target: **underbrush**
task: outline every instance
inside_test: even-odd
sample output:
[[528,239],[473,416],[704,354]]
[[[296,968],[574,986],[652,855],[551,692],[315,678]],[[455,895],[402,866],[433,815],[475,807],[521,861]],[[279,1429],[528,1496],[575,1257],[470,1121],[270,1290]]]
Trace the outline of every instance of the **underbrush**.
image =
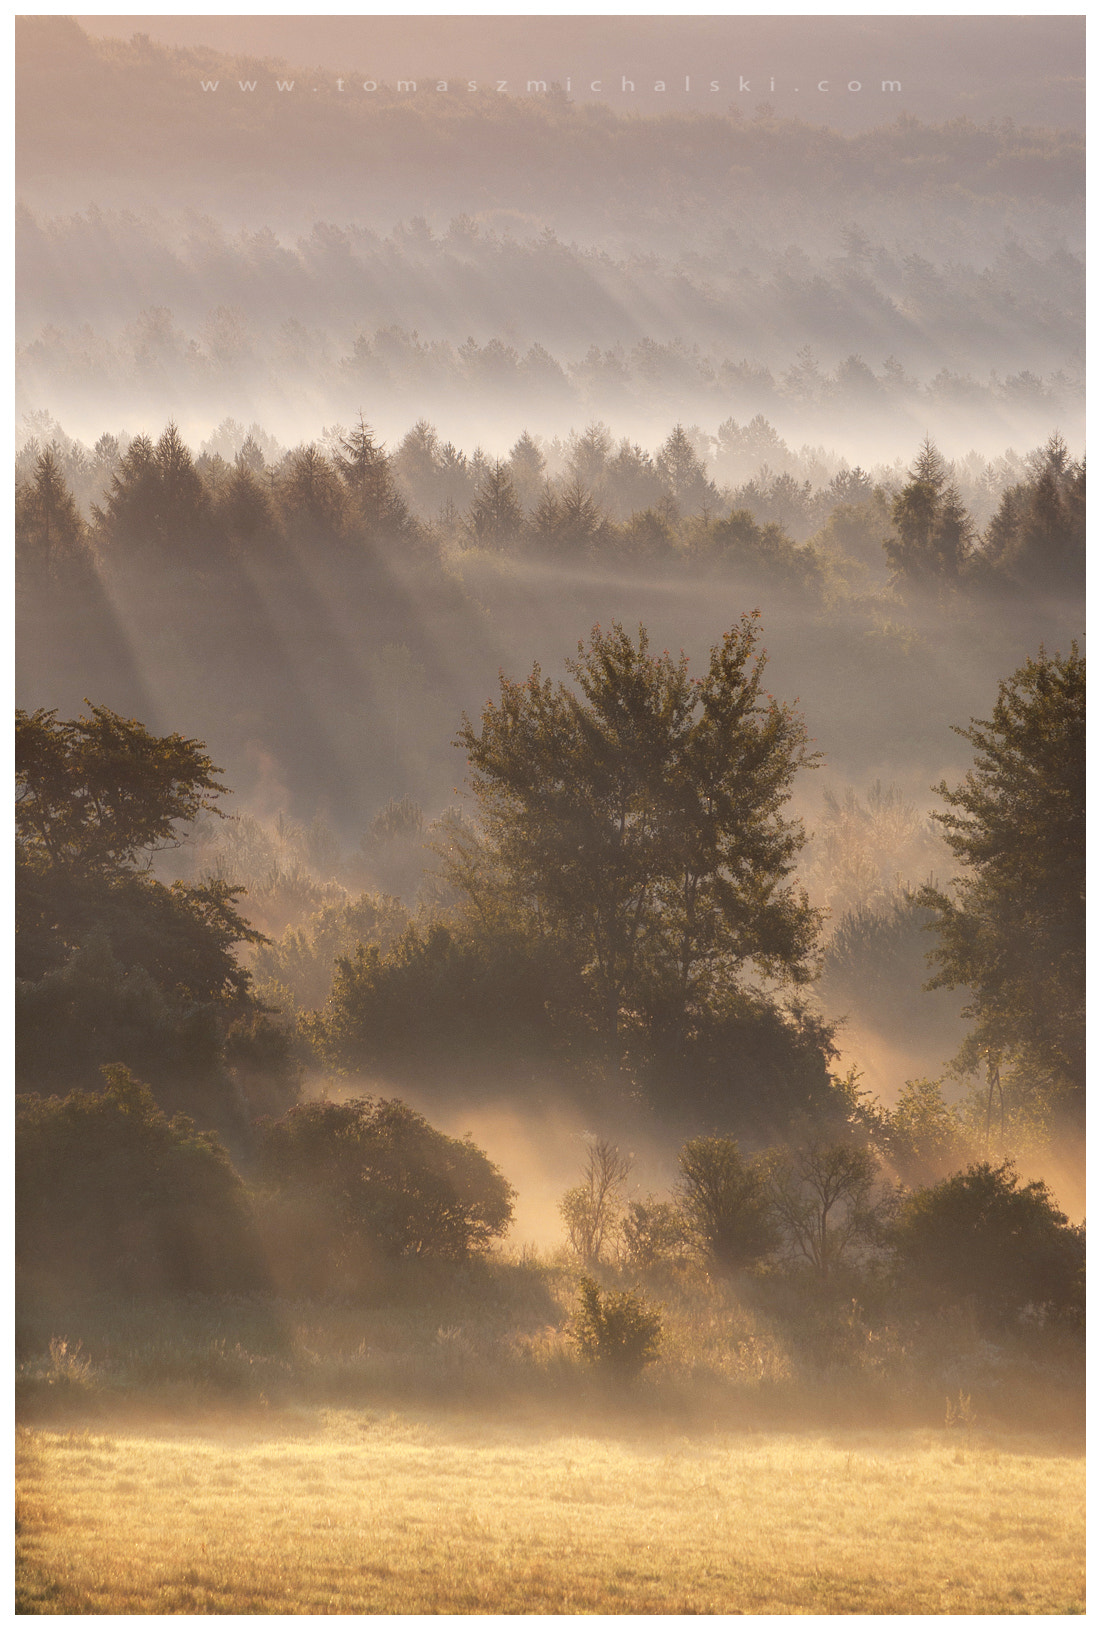
[[23,1418],[59,1421],[149,1407],[175,1413],[223,1406],[246,1411],[325,1405],[392,1407],[456,1403],[474,1411],[545,1410],[566,1418],[660,1419],[721,1426],[829,1423],[944,1425],[947,1405],[967,1397],[971,1424],[1036,1424],[1076,1433],[1083,1423],[1084,1353],[1081,1338],[1054,1328],[1017,1327],[992,1339],[966,1310],[930,1321],[894,1316],[875,1282],[826,1285],[787,1273],[714,1280],[694,1265],[639,1278],[608,1267],[599,1272],[604,1289],[618,1293],[638,1289],[661,1314],[661,1337],[656,1359],[633,1379],[585,1359],[575,1338],[580,1282],[574,1266],[528,1253],[444,1268],[411,1263],[380,1278],[369,1301],[240,1297],[198,1298],[25,1296],[17,1320],[17,1402]]

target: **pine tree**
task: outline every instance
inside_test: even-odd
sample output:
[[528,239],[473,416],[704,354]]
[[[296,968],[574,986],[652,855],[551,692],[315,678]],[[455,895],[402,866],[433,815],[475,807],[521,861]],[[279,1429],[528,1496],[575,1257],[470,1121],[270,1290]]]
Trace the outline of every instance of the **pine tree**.
[[895,500],[890,514],[896,532],[883,543],[896,582],[918,587],[952,586],[958,583],[967,563],[975,536],[974,527],[941,455],[927,436],[909,473],[909,481]]
[[472,541],[478,546],[499,550],[507,549],[516,539],[523,525],[523,511],[514,491],[507,467],[497,461],[484,477],[471,509],[468,521],[468,531]]

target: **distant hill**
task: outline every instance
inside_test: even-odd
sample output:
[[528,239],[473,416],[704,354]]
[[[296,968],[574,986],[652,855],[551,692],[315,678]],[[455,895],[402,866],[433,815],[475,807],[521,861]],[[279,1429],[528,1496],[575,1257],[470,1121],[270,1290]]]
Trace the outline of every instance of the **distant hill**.
[[[396,219],[507,210],[594,236],[705,222],[797,197],[820,220],[915,199],[951,211],[983,201],[1026,200],[1039,209],[1080,208],[1084,164],[1083,138],[1076,130],[1024,128],[975,92],[969,102],[959,58],[943,48],[955,22],[1004,24],[1018,46],[1008,57],[1024,72],[1023,35],[1008,26],[1040,19],[903,19],[940,25],[941,74],[957,88],[947,107],[941,94],[916,98],[940,115],[970,105],[982,123],[963,117],[930,125],[907,111],[916,61],[931,84],[934,33],[890,34],[884,20],[868,20],[869,39],[896,40],[874,53],[903,84],[904,96],[878,92],[877,128],[848,134],[795,116],[792,98],[728,95],[669,103],[669,112],[621,110],[617,101],[572,102],[564,91],[516,95],[450,78],[446,92],[410,72],[404,91],[380,69],[312,69],[276,64],[260,50],[235,55],[203,44],[161,45],[148,32],[121,39],[94,38],[70,18],[29,17],[17,24],[17,171],[19,196],[34,207],[71,210],[89,203],[188,208],[250,224],[300,224],[323,216],[389,225]],[[1007,97],[1014,107],[1069,122],[1078,99],[1067,81],[1041,96],[1040,52],[1024,93]],[[393,19],[357,19],[375,31],[364,35],[363,58],[399,64],[400,54]],[[1066,19],[1045,20],[1035,41],[1067,42]],[[504,79],[518,50],[514,30],[501,26]],[[705,74],[722,77],[727,68],[697,44]],[[815,121],[831,117],[832,93],[814,101]],[[483,25],[516,20],[479,19],[478,50],[489,60]],[[809,27],[805,53],[827,20],[798,19]],[[444,30],[436,55],[456,54]],[[923,57],[908,56],[907,41],[922,40]],[[424,56],[423,28],[409,36]],[[539,62],[537,29],[529,55]]]

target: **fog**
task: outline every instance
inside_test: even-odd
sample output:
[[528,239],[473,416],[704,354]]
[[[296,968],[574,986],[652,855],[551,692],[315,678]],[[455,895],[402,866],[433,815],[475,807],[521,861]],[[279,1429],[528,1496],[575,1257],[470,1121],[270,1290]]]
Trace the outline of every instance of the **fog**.
[[[973,1430],[1076,1429],[1084,1315],[1084,1075],[1080,1080],[1075,811],[1086,561],[1083,17],[211,17],[23,17],[16,22],[15,689],[27,759],[17,786],[21,1360],[29,1407],[79,1425],[97,1409],[285,1411],[294,1432],[402,1433],[374,1410],[545,1411],[555,1430],[756,1431],[759,1420],[953,1431],[953,1487],[972,1477]],[[1036,757],[1052,785],[1004,895],[1021,895],[1021,966],[945,990],[964,852],[943,814],[976,762],[975,726],[1029,659],[1057,662]],[[976,1228],[976,1260],[922,1231],[927,1193],[956,1178],[1031,1219]],[[599,1139],[630,1163],[610,1192],[606,1244],[586,1251],[561,1209]],[[695,1210],[678,1184],[689,1143],[706,1140],[735,1222]],[[364,1597],[357,1549],[355,1611],[483,1610],[492,1597]],[[182,1611],[267,1602],[206,1590],[206,1539],[169,1601]],[[1074,1593],[1004,1587],[983,1610],[1064,1610]],[[743,1611],[742,1598],[685,1591],[637,1610]],[[26,1601],[122,1612],[49,1576]],[[867,1608],[857,1591],[791,1596],[785,1611]],[[625,1610],[601,1561],[592,1609]],[[737,673],[715,649],[736,629],[748,640]],[[612,1488],[586,1504],[635,1520]],[[993,1509],[998,1474],[965,1485]],[[964,1590],[927,1602],[979,1611]],[[624,1212],[655,1200],[632,1237]]]
[[[521,31],[532,52],[626,35],[656,52],[693,39],[775,39],[780,55],[829,53],[904,54],[914,69],[905,103],[850,136],[806,120],[806,111],[620,110],[614,104],[491,92],[310,98],[274,89],[273,72],[209,49],[170,50],[156,41],[196,39],[207,19],[132,19],[129,43],[57,18],[20,24],[17,409],[49,411],[75,437],[149,429],[167,410],[195,445],[228,415],[292,446],[361,411],[390,443],[422,416],[458,446],[502,457],[520,425],[550,439],[603,417],[621,434],[652,445],[677,419],[705,429],[763,414],[793,450],[807,445],[849,462],[891,460],[932,427],[948,456],[1030,448],[1057,426],[1072,443],[1083,434],[1081,143],[1068,129],[1027,129],[983,116],[982,74],[1019,110],[1017,73],[1070,94],[1078,20],[971,19],[743,19],[732,36],[726,19],[526,20]],[[518,20],[443,20],[442,51],[450,31],[480,57],[494,33],[515,53]],[[214,19],[239,51],[246,36],[302,46],[300,25],[289,19]],[[366,33],[393,53],[425,48],[421,24],[381,18]],[[321,39],[344,49],[365,23],[326,19]],[[971,88],[947,124],[953,75]],[[960,40],[944,62],[944,28]]]

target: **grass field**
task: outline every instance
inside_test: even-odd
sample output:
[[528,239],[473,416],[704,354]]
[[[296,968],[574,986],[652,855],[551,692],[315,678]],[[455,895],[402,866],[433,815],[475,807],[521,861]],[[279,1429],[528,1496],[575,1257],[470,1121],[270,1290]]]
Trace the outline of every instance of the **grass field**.
[[949,1429],[785,1433],[587,1425],[577,1430],[530,1414],[506,1422],[485,1413],[300,1409],[82,1429],[22,1427],[17,1436],[17,1610],[44,1613],[599,1613],[1064,1614],[1084,1612],[1084,1460],[1076,1449],[1049,1438]]

